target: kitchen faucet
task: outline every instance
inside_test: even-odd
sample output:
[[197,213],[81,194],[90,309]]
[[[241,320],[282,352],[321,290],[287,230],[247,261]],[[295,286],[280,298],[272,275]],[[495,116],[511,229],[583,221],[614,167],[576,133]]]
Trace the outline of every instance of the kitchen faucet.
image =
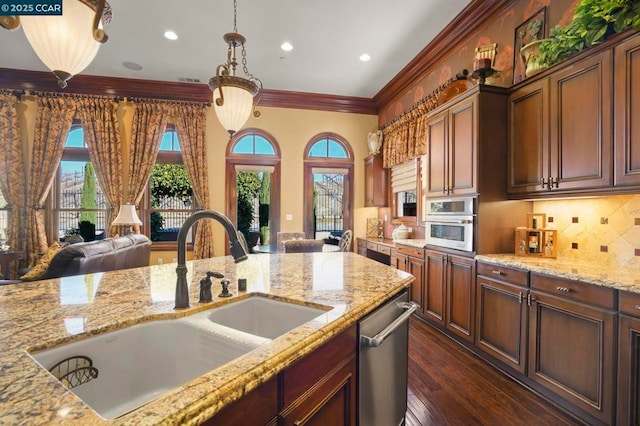
[[194,223],[199,220],[205,218],[213,219],[222,224],[230,240],[230,251],[236,263],[247,260],[247,254],[239,240],[238,232],[229,219],[224,215],[216,211],[210,210],[202,210],[194,213],[186,219],[179,231],[177,240],[178,258],[177,257],[178,265],[176,268],[177,277],[175,301],[175,309],[189,308],[189,299],[188,286],[186,276],[187,272],[186,261],[186,238],[189,230]]

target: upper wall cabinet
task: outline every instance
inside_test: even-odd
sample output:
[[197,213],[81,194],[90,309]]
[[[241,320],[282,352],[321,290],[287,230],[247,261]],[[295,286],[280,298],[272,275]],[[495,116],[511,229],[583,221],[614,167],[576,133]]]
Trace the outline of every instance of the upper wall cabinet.
[[503,188],[505,180],[504,175],[505,166],[506,136],[504,129],[507,114],[506,109],[506,100],[504,91],[491,86],[477,85],[430,113],[426,129],[426,155],[422,162],[422,181],[423,193],[426,198],[461,195],[475,195],[482,192],[482,188],[493,191],[497,188]]
[[387,199],[388,177],[387,169],[383,168],[383,159],[381,154],[376,155],[372,155],[364,159],[365,177],[365,207],[386,207],[388,204]]
[[570,65],[520,88],[512,93],[510,99],[509,192],[514,198],[524,195],[558,195],[558,193],[591,191],[612,186],[613,181],[612,106],[612,50],[607,50]]
[[624,186],[629,185],[640,186],[640,35],[636,35],[616,47],[614,52],[615,62],[614,77],[615,107],[615,153],[616,151],[614,182],[615,186]]

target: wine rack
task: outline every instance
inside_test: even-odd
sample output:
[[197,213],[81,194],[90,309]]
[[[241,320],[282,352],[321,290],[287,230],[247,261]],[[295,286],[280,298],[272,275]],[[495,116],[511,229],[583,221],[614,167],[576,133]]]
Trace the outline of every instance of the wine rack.
[[[557,258],[557,230],[544,227],[546,223],[546,214],[530,213],[527,216],[527,226],[517,227],[515,229],[514,253],[518,256],[523,256],[549,258]],[[538,224],[544,225],[539,228]]]

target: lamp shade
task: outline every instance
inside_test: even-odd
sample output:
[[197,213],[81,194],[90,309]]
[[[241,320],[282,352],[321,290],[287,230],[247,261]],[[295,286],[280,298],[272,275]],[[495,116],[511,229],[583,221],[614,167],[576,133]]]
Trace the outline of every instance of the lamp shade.
[[218,105],[216,101],[220,96],[220,86],[213,90],[214,109],[219,120],[222,125],[228,132],[232,134],[241,128],[247,121],[252,111],[253,105],[253,94],[248,90],[242,87],[222,85],[224,100],[223,105]]
[[[93,20],[96,12],[81,0],[63,0],[63,16],[45,16],[29,15],[21,16],[20,20],[26,36],[29,42],[39,58],[59,79],[62,87],[67,86],[64,82],[72,76],[81,72],[89,65],[96,55],[101,43],[95,40],[93,34]],[[102,21],[98,26],[102,29]]]
[[111,225],[142,225],[141,221],[137,215],[136,210],[134,205],[130,204],[121,205],[117,216]]

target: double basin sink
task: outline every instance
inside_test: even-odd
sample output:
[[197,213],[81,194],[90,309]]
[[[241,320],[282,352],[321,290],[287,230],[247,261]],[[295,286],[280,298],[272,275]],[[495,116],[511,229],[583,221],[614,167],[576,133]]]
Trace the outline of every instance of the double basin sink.
[[103,418],[110,419],[119,417],[156,399],[166,392],[233,360],[305,323],[325,315],[332,307],[316,308],[257,295],[253,295],[232,303],[177,319],[154,321],[133,326],[41,352],[30,354],[40,365],[49,371]]

